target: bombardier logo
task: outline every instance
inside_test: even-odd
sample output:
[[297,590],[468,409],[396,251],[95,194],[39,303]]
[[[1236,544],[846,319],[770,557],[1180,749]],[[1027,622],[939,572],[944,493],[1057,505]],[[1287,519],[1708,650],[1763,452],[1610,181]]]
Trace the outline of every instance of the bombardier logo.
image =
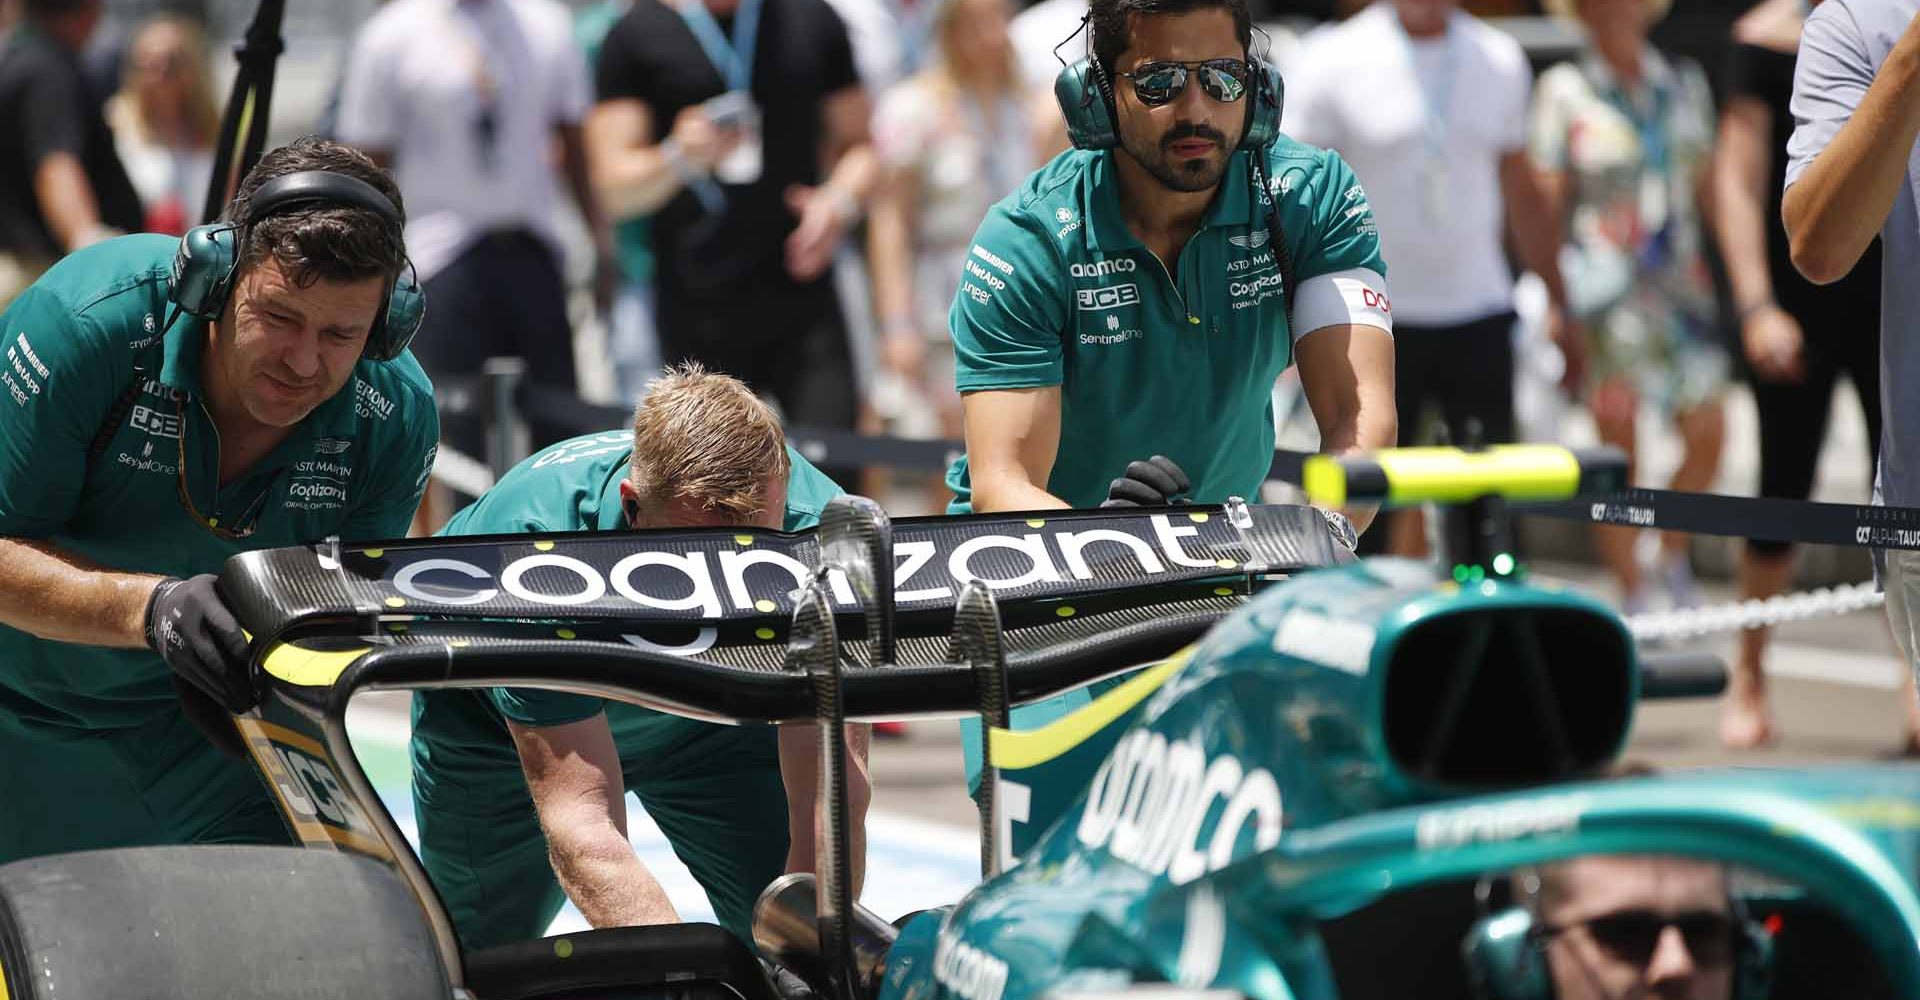
[[1014,274],[1015,269],[1011,264],[992,252],[976,244],[971,247],[971,251],[974,256],[996,268],[1008,276]]
[[1282,795],[1274,775],[1260,767],[1248,767],[1229,753],[1208,759],[1197,737],[1169,741],[1164,734],[1138,728],[1122,739],[1092,779],[1075,836],[1086,848],[1104,848],[1113,857],[1181,885],[1226,866],[1249,852],[1240,848],[1244,833],[1252,833],[1251,853],[1267,850],[1279,843],[1283,825]]
[[1116,258],[1116,259],[1087,263],[1074,263],[1070,265],[1070,274],[1076,278],[1087,278],[1104,277],[1122,273],[1131,273],[1137,269],[1137,262],[1129,258]]
[[1118,285],[1094,288],[1078,289],[1076,295],[1079,310],[1084,312],[1108,310],[1139,303],[1139,295],[1137,285],[1129,283]]

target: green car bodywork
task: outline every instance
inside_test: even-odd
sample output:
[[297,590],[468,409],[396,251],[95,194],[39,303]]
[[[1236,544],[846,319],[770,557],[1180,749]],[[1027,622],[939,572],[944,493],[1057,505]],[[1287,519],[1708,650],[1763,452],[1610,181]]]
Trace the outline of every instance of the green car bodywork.
[[1836,909],[1865,938],[1899,997],[1920,996],[1920,871],[1920,769],[1881,764],[1802,771],[1720,771],[1637,778],[1605,778],[1624,746],[1639,693],[1635,649],[1620,617],[1591,598],[1514,579],[1445,580],[1424,564],[1383,559],[1302,575],[1270,588],[1208,634],[1182,663],[1105,696],[1081,720],[1062,720],[1049,748],[997,739],[993,752],[1022,758],[1004,773],[1031,834],[1015,865],[957,903],[911,919],[890,952],[879,1000],[1014,1000],[1151,983],[1234,990],[1256,1000],[1332,1000],[1338,996],[1318,922],[1351,913],[1389,893],[1590,853],[1663,853],[1717,858],[1787,880]]

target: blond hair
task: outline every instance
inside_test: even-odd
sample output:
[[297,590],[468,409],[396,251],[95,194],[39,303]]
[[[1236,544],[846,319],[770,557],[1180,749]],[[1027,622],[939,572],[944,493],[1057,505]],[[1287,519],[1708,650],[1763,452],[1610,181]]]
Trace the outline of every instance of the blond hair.
[[170,137],[158,135],[148,118],[134,86],[133,56],[140,41],[151,33],[171,30],[178,34],[185,84],[183,113],[189,140],[195,148],[211,148],[217,141],[221,113],[215,102],[205,34],[198,22],[178,13],[159,13],[146,19],[136,31],[127,51],[128,61],[120,87],[108,101],[108,113],[117,128],[130,128],[138,139],[151,143],[166,142]]
[[784,481],[789,471],[785,434],[773,409],[733,376],[707,371],[694,361],[672,366],[651,383],[633,418],[634,445],[629,472],[643,517],[676,500],[744,523],[762,514],[771,482]]

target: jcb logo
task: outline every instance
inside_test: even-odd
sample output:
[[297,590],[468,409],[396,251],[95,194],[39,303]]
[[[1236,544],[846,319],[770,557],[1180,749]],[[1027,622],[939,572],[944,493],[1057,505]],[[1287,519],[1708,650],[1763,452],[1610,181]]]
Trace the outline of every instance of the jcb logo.
[[1137,285],[1129,283],[1106,287],[1079,289],[1076,294],[1080,311],[1101,311],[1139,303],[1139,298]]
[[275,744],[272,751],[281,771],[273,776],[288,806],[302,819],[349,829],[363,829],[368,825],[362,813],[340,786],[332,766],[295,749]]

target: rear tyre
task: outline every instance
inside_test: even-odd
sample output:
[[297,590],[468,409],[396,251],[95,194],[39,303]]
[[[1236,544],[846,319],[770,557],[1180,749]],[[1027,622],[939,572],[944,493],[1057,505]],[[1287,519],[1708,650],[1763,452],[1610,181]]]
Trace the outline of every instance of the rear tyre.
[[438,958],[424,913],[399,875],[377,862],[349,855],[295,848],[209,845],[108,850],[35,858],[0,867],[0,996],[18,1000],[89,1000],[113,997],[192,998],[199,1000],[315,1000],[339,998],[446,1000],[452,990]]

